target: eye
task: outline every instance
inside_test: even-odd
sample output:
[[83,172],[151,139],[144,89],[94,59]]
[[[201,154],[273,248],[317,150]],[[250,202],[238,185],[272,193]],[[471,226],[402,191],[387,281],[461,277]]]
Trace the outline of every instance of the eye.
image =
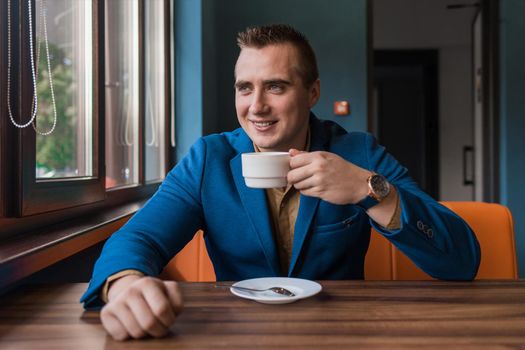
[[236,88],[237,92],[244,95],[250,93],[251,91],[251,89],[249,85],[238,85],[240,86],[236,86]]
[[268,86],[268,90],[274,93],[282,93],[284,90],[284,86],[281,84],[271,84]]

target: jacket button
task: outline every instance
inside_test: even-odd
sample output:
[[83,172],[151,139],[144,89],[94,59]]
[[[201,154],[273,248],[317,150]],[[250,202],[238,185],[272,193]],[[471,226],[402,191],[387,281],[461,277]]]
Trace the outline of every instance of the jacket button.
[[427,237],[432,238],[433,238],[433,231],[430,227],[426,232]]
[[417,224],[418,229],[423,231],[425,226],[421,220],[419,220],[418,219]]
[[345,219],[343,222],[343,223],[347,229],[349,227],[352,225],[353,220],[349,218],[350,219]]

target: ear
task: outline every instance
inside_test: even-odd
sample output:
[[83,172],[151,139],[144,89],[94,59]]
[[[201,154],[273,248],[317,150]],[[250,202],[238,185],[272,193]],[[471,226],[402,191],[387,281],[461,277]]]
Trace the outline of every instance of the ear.
[[308,91],[309,95],[309,108],[311,108],[316,105],[320,97],[320,81],[318,78],[311,86]]

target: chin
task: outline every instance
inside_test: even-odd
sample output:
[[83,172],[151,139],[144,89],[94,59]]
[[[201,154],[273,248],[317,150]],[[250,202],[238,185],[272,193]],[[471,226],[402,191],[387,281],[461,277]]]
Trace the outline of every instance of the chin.
[[255,139],[252,139],[252,140],[256,146],[260,148],[259,149],[271,150],[275,150],[276,146],[275,144],[267,141],[265,143],[264,139],[263,141]]

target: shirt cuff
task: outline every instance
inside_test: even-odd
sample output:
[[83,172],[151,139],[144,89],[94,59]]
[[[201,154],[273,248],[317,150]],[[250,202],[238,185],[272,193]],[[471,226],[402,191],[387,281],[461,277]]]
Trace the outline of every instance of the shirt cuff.
[[116,280],[125,276],[132,275],[144,276],[144,275],[141,271],[130,269],[126,269],[128,270],[123,270],[116,273],[108,277],[102,288],[100,293],[100,297],[104,303],[108,303],[108,293],[110,284]]
[[399,230],[401,226],[401,214],[402,210],[401,208],[399,194],[397,196],[396,206],[393,214],[388,224],[385,228],[390,231],[395,230]]

